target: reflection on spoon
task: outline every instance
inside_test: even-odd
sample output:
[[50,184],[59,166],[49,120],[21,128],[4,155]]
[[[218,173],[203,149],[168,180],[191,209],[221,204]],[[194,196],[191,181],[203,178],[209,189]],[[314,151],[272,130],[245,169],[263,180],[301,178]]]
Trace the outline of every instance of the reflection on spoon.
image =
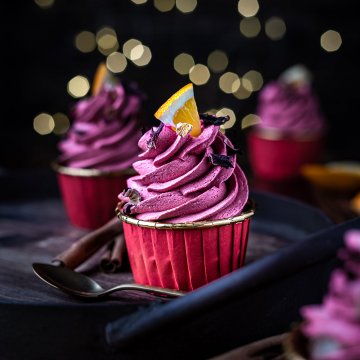
[[118,285],[106,290],[101,287],[97,282],[87,276],[64,267],[38,263],[34,263],[32,267],[36,275],[42,280],[52,286],[72,295],[85,298],[97,298],[106,296],[116,291],[131,290],[141,291],[155,295],[174,297],[179,297],[185,295],[185,292],[169,289],[156,287],[137,284],[124,284]]

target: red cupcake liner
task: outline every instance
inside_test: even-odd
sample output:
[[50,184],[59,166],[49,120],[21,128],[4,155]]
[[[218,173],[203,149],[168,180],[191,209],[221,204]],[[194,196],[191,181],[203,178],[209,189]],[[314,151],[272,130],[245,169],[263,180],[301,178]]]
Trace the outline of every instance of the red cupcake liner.
[[75,169],[58,166],[56,166],[58,180],[65,208],[70,221],[75,226],[86,229],[95,229],[103,225],[114,217],[114,210],[117,204],[117,196],[126,186],[126,181],[130,173],[122,172],[106,173],[90,169]]
[[233,271],[238,269],[244,265],[249,231],[250,217],[254,214],[252,209],[235,218],[210,222],[201,222],[189,224],[170,224],[147,222],[141,221],[119,214],[119,216],[123,221],[124,234],[131,267],[136,282],[142,284],[187,291],[193,290],[211,282]]
[[323,141],[321,137],[311,138],[304,140],[300,140],[287,138],[281,139],[268,139],[261,136],[255,132],[251,132],[248,136],[249,159],[255,176],[271,180],[281,180],[293,178],[299,176],[301,168],[304,164],[319,161],[323,146]]

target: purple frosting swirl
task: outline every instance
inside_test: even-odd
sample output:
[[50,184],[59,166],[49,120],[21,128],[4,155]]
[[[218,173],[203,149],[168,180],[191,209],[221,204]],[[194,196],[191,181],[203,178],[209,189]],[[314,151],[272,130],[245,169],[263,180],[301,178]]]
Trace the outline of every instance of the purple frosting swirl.
[[275,81],[268,84],[262,91],[259,96],[259,100],[257,112],[262,121],[256,126],[260,130],[273,130],[285,135],[293,135],[322,134],[325,129],[325,125],[323,116],[320,111],[319,103],[309,84],[288,85],[280,81],[276,82]]
[[[178,136],[170,127],[164,126],[157,138],[155,147],[148,147],[149,140],[154,132],[149,131],[139,140],[139,146],[144,152],[138,156],[142,159],[132,165],[139,175],[128,179],[128,186],[138,191],[141,198],[140,202],[130,207],[129,213],[135,215],[137,219],[146,220],[164,220],[171,223],[177,223],[230,218],[239,215],[248,199],[248,187],[246,178],[241,169],[236,163],[236,155],[227,149],[232,146],[228,139],[219,130],[219,126],[212,125],[204,128],[199,138],[188,135],[184,137]],[[120,201],[127,202],[126,198],[121,193],[119,197]]]
[[74,122],[65,139],[60,142],[59,147],[62,154],[59,157],[59,162],[64,165],[75,168],[93,168],[105,171],[111,171],[122,170],[130,167],[137,158],[139,151],[137,143],[141,135],[138,129],[138,119],[142,103],[142,95],[132,89],[126,89],[122,84],[111,85],[105,85],[98,94],[87,99],[82,100],[77,103],[73,110]]

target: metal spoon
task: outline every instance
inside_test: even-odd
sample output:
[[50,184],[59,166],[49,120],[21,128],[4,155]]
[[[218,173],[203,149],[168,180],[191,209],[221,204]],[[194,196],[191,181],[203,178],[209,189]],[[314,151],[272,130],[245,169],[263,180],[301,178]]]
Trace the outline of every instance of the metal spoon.
[[87,276],[64,267],[38,263],[34,263],[32,266],[35,273],[40,279],[52,286],[72,295],[87,298],[97,298],[106,296],[114,292],[124,290],[132,290],[141,291],[157,295],[175,297],[179,297],[185,295],[185,293],[180,291],[169,289],[143,285],[133,283],[131,284],[124,284],[118,285],[106,290],[101,287],[97,282]]

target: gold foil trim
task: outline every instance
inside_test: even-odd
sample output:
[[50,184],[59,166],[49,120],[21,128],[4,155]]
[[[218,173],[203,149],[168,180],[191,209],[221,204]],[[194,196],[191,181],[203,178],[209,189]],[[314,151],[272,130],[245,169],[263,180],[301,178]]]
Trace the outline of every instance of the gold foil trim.
[[176,131],[177,135],[182,136],[180,137],[184,137],[186,136],[192,131],[193,127],[191,124],[185,123],[181,123],[181,122],[177,124],[176,125]]
[[123,170],[111,171],[104,171],[97,169],[92,168],[88,169],[74,168],[64,166],[54,161],[50,166],[58,173],[70,176],[85,177],[100,177],[98,176],[114,177],[122,175],[125,176],[130,176],[138,174],[131,168],[128,168]]
[[219,220],[207,221],[192,222],[184,223],[165,223],[153,221],[146,221],[137,219],[133,217],[127,215],[123,215],[117,207],[115,210],[116,214],[120,220],[129,224],[130,224],[146,228],[153,228],[161,230],[169,230],[192,229],[200,229],[209,228],[227,225],[238,223],[250,218],[254,215],[255,211],[251,200],[248,204],[247,209],[238,216],[231,218]]

